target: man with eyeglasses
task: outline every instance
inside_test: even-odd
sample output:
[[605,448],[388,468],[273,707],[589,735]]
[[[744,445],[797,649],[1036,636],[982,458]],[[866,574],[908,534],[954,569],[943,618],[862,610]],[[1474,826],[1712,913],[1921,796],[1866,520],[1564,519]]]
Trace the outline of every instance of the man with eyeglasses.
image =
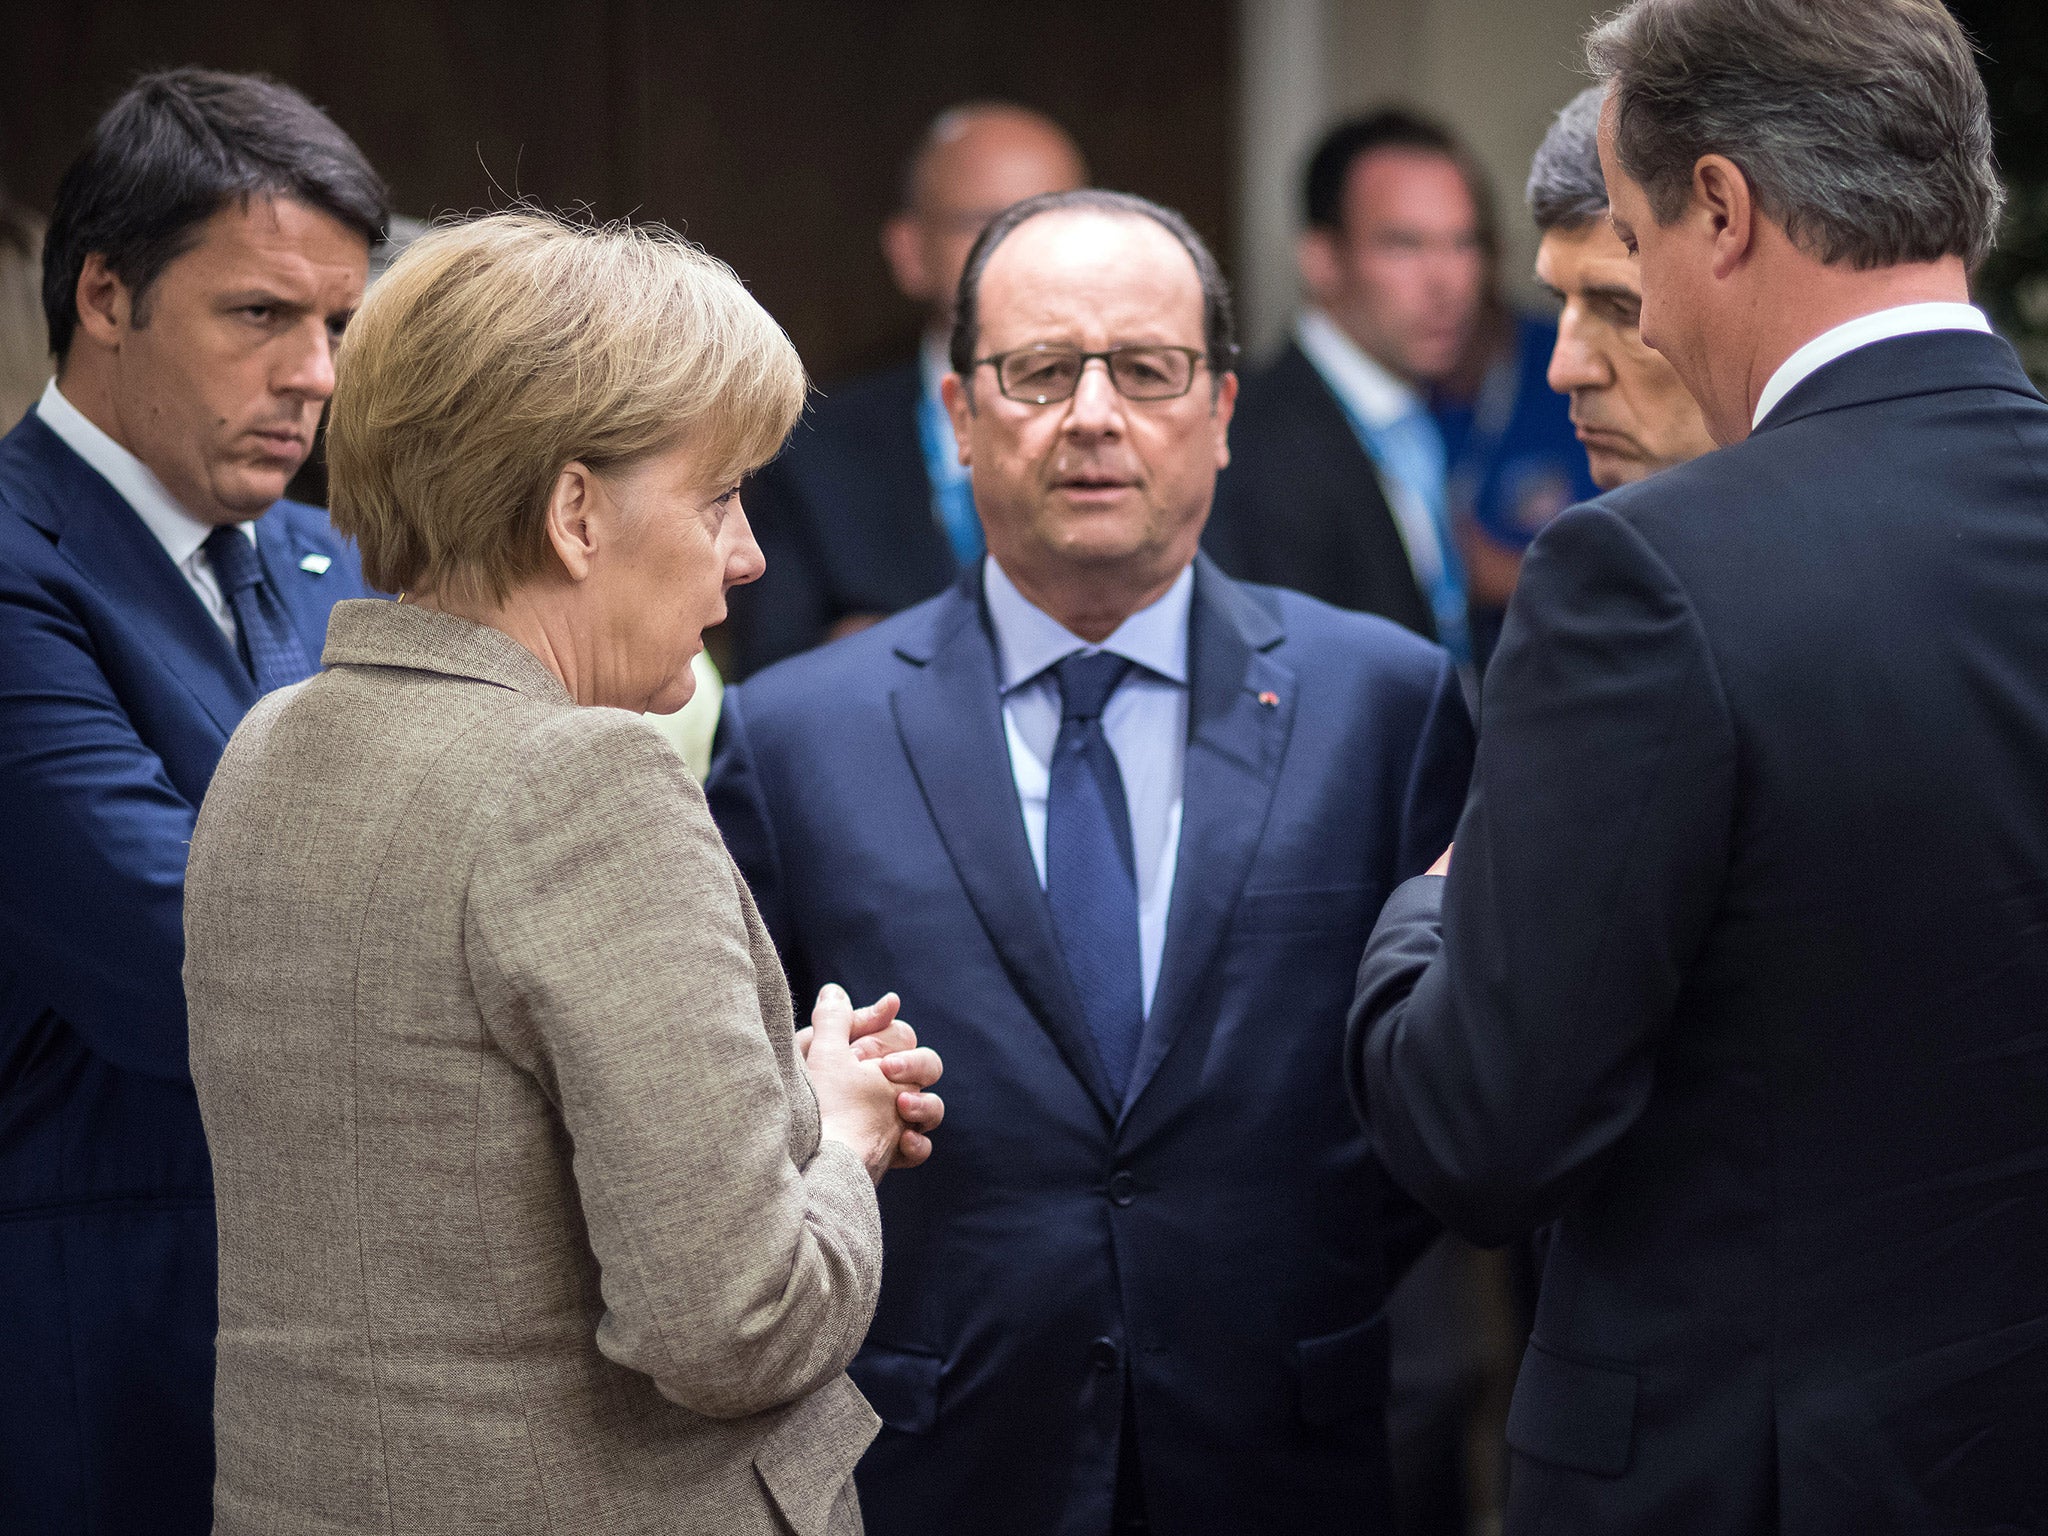
[[1336,1080],[1343,1015],[1366,932],[1392,884],[1429,860],[1460,809],[1473,745],[1455,671],[1444,651],[1386,621],[1228,579],[1197,552],[1237,392],[1229,294],[1208,250],[1178,214],[1128,195],[1087,191],[1036,198],[1002,213],[980,238],[962,276],[945,393],[989,549],[951,590],[847,642],[779,665],[730,693],[708,793],[797,987],[824,981],[900,992],[921,1038],[948,1054],[949,1158],[881,1192],[887,1262],[878,1314],[852,1373],[885,1425],[858,1474],[869,1532],[1332,1533],[1389,1528],[1383,1294],[1429,1231],[1385,1186]]
[[1016,200],[1085,184],[1088,170],[1066,130],[1037,111],[986,100],[957,105],[937,115],[904,169],[900,209],[882,226],[881,249],[898,291],[925,312],[924,333],[916,356],[881,370],[830,384],[819,394],[784,454],[749,483],[742,498],[769,566],[762,580],[731,594],[733,659],[737,676],[856,630],[942,591],[982,555],[980,527],[940,393],[955,288],[969,248],[989,219]]

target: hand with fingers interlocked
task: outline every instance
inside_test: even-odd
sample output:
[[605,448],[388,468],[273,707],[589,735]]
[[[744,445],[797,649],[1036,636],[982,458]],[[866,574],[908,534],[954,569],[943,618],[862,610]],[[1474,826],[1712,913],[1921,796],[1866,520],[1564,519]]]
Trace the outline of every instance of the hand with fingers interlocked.
[[893,992],[858,1010],[842,988],[829,984],[820,990],[811,1025],[797,1032],[796,1045],[817,1096],[823,1135],[852,1147],[877,1183],[887,1169],[916,1167],[932,1154],[930,1134],[943,1120],[945,1105],[937,1094],[927,1091],[941,1077],[944,1067],[936,1051],[918,1045],[914,1029],[898,1016],[901,1001]]

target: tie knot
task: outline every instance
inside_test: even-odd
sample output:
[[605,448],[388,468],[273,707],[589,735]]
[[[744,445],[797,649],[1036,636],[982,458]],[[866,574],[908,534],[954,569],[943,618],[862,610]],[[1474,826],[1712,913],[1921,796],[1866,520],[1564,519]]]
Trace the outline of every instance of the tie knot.
[[1109,698],[1134,665],[1130,660],[1105,652],[1090,654],[1075,653],[1056,663],[1054,669],[1061,692],[1063,722],[1087,722],[1099,718]]
[[258,584],[264,579],[256,548],[239,524],[216,527],[205,539],[203,546],[209,562],[225,593],[232,594]]

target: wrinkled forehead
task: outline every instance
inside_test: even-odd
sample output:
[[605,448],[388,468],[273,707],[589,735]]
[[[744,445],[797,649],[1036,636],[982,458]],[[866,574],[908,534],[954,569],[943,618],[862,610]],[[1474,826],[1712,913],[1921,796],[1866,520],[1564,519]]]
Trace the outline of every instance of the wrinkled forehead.
[[1536,275],[1540,281],[1566,295],[1590,288],[1640,295],[1640,281],[1636,265],[1605,213],[1584,223],[1545,231],[1541,239],[1536,260]]
[[979,285],[979,322],[984,351],[1044,340],[1069,340],[1088,343],[1154,341],[1204,347],[1204,308],[1200,277],[1190,253],[1168,229],[1143,215],[1059,209],[1028,220],[1009,234],[989,257]]

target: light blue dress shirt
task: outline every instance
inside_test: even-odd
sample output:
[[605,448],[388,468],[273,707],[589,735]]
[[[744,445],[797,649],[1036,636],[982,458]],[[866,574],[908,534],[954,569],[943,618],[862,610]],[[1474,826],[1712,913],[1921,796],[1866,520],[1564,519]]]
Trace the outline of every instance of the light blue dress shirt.
[[990,555],[985,561],[985,593],[995,639],[1010,760],[1040,887],[1046,882],[1046,829],[1051,761],[1062,717],[1058,685],[1049,668],[1070,654],[1101,649],[1138,664],[1111,698],[1103,714],[1103,731],[1117,760],[1131,817],[1138,892],[1143,1004],[1148,1016],[1161,966],[1180,835],[1189,704],[1187,662],[1193,574],[1186,568],[1162,597],[1125,620],[1099,647],[1088,644],[1028,601]]

